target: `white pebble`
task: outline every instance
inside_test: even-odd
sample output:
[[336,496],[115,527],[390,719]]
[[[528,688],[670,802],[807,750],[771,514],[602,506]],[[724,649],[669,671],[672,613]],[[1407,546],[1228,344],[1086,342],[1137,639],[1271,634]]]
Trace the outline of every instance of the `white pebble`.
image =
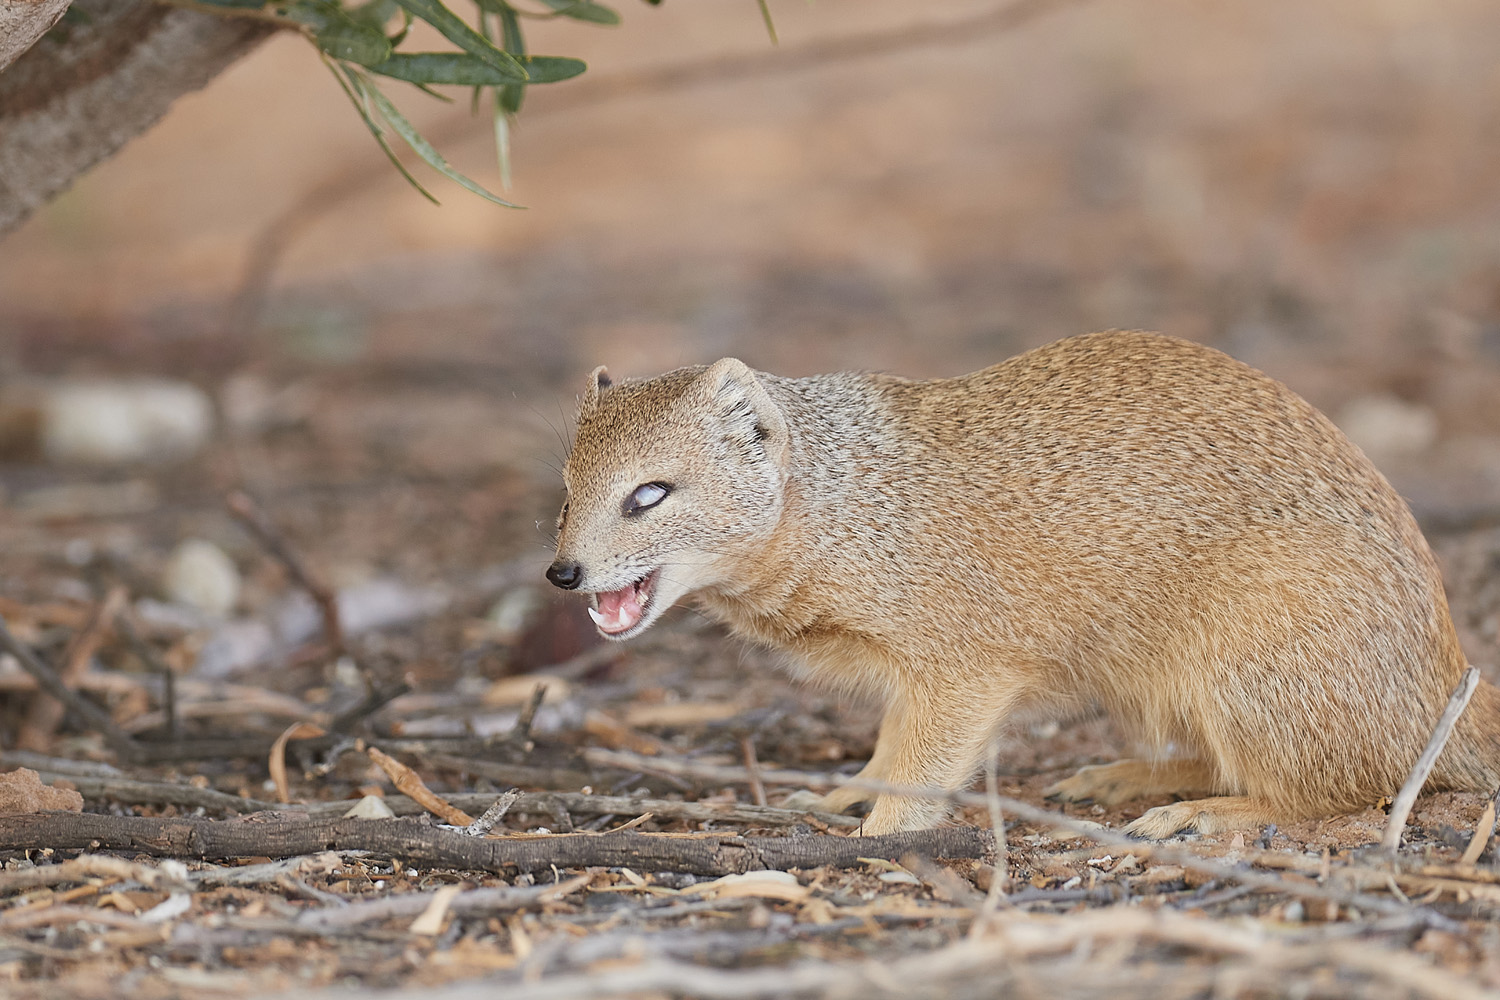
[[241,585],[240,574],[230,557],[214,543],[200,539],[187,539],[180,543],[169,557],[163,583],[165,594],[171,601],[187,605],[214,616],[226,616],[237,603]]
[[1350,439],[1376,461],[1393,457],[1419,454],[1432,446],[1438,438],[1439,426],[1437,415],[1429,407],[1408,402],[1387,394],[1372,394],[1358,397],[1350,401],[1339,413],[1338,425]]
[[192,455],[205,444],[213,430],[213,406],[208,396],[191,383],[156,379],[103,380],[95,379],[59,383],[46,390],[41,410],[41,442],[44,455],[53,462],[107,464],[168,461]]

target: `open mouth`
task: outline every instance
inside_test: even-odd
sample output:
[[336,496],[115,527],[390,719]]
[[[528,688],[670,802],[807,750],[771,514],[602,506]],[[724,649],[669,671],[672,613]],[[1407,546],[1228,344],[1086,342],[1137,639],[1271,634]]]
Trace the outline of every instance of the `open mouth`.
[[589,614],[600,631],[611,636],[621,635],[636,627],[643,619],[652,597],[660,570],[656,569],[641,579],[621,589],[607,592],[599,592],[594,595],[596,606],[588,608]]

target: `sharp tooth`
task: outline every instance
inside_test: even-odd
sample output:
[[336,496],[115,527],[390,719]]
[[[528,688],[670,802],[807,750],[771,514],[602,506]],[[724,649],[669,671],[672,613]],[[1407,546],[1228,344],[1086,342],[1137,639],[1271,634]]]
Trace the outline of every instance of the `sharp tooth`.
[[586,610],[597,627],[604,628],[606,620],[605,617],[593,607],[587,607]]

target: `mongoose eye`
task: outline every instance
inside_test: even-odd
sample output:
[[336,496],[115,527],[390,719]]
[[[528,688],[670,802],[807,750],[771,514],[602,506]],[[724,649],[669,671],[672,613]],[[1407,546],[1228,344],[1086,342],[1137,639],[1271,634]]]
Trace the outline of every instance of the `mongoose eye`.
[[671,489],[669,484],[658,482],[652,482],[638,486],[624,504],[624,514],[628,516],[636,514],[653,507],[660,503],[669,493]]
[[569,510],[569,503],[565,501],[557,518],[555,524],[556,530],[561,531],[565,523]]

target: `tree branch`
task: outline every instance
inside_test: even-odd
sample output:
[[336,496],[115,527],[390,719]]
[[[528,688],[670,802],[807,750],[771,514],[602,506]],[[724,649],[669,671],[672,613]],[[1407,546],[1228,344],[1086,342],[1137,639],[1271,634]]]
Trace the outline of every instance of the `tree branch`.
[[[163,7],[145,0],[76,0],[72,7],[82,15],[76,23],[66,22],[37,41],[0,76],[0,235],[20,224],[32,211],[67,187],[73,179],[158,121],[178,96],[201,87],[275,29],[263,23]],[[0,66],[5,65],[6,32],[0,27]],[[14,6],[16,0],[0,0],[2,7]]]
[[675,835],[626,832],[603,834],[519,835],[497,838],[477,838],[415,820],[313,819],[282,813],[262,813],[236,820],[217,821],[182,818],[126,817],[85,813],[41,812],[0,816],[0,850],[52,849],[123,850],[159,856],[213,859],[256,856],[277,857],[320,852],[361,850],[396,857],[413,864],[495,872],[544,871],[553,868],[628,867],[641,872],[672,871],[715,876],[764,869],[856,866],[862,857],[898,860],[906,854],[951,858],[983,858],[994,842],[988,829],[954,827],[870,837],[815,836],[755,838],[725,834]]

